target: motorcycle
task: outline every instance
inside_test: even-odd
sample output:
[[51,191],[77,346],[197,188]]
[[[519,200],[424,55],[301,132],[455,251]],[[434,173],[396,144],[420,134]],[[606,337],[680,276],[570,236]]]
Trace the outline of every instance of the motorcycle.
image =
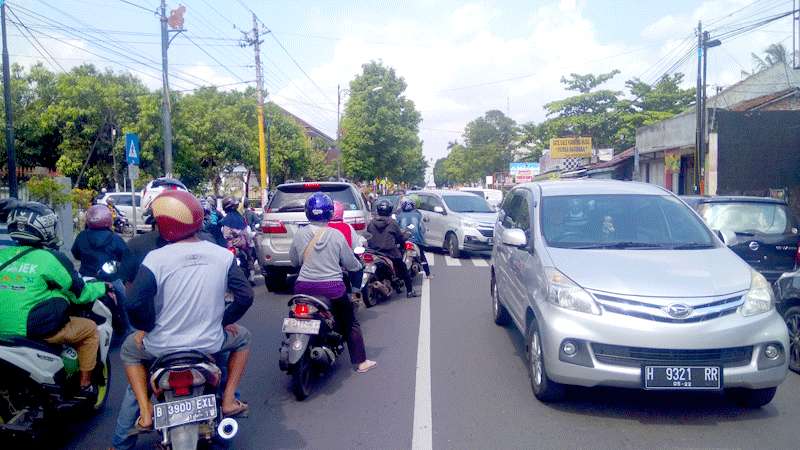
[[212,357],[198,351],[191,350],[172,353],[160,357],[152,365],[149,370],[150,387],[155,398],[153,419],[154,429],[162,434],[161,446],[174,450],[195,450],[201,442],[205,446],[220,444],[224,445],[238,433],[238,422],[230,417],[221,419],[220,387],[222,376],[221,371]]
[[[104,408],[107,402],[111,376],[109,350],[112,338],[112,314],[109,306],[115,303],[113,299],[104,296],[91,303],[77,306],[71,315],[91,319],[97,324],[100,342],[97,357],[97,364],[92,376],[92,383],[98,387],[97,397],[88,398],[79,396],[79,369],[76,349],[68,345],[55,345],[18,336],[0,336],[0,370],[4,374],[0,379],[0,434],[9,438],[30,440],[37,446],[45,444],[49,438],[47,428],[74,411],[96,414]],[[104,265],[103,270],[111,270],[110,266]]]
[[311,296],[303,295],[294,295],[289,302],[289,317],[284,318],[282,330],[286,335],[279,350],[279,367],[292,377],[292,391],[299,402],[305,399],[311,394],[311,382],[314,375],[326,371],[334,365],[338,356],[344,352],[344,337],[335,331],[335,322],[329,306],[325,301]]
[[373,307],[380,301],[388,300],[391,296],[393,290],[400,292],[402,284],[402,280],[397,277],[391,258],[384,254],[378,251],[370,249],[357,248],[355,253],[359,256],[364,268],[363,277],[360,292],[360,297],[367,308]]
[[[420,249],[418,245],[411,241],[412,240],[407,240],[404,245],[403,261],[412,278],[416,277],[422,270],[422,261],[420,255],[422,250]],[[409,224],[404,231],[407,239],[409,238],[415,227],[414,224]]]

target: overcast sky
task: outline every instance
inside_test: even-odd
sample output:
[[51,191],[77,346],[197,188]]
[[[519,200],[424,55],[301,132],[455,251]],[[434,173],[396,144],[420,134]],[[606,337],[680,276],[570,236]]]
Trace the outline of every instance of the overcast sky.
[[[543,104],[565,96],[558,80],[567,73],[622,71],[608,86],[622,89],[625,80],[638,76],[651,83],[690,50],[699,18],[717,33],[757,19],[792,9],[792,0],[551,0],[463,1],[441,0],[332,0],[272,1],[254,0],[184,0],[186,36],[177,36],[170,51],[172,89],[191,89],[200,84],[224,85],[254,81],[253,50],[236,45],[242,29],[252,29],[251,9],[277,37],[264,36],[263,53],[267,84],[271,99],[334,137],[336,125],[336,84],[347,85],[363,63],[376,58],[395,68],[408,82],[407,96],[415,102],[424,119],[420,133],[428,159],[446,156],[446,142],[460,138],[465,124],[490,109],[501,109],[519,123],[544,119]],[[159,3],[155,0],[9,0],[12,9],[64,69],[88,61],[102,67],[135,72],[152,88],[160,87],[159,22],[152,12]],[[742,70],[752,70],[751,52],[760,52],[771,43],[782,42],[791,50],[792,22],[787,17],[711,50],[708,81],[712,85],[728,85],[740,80]],[[42,58],[14,24],[9,24],[11,62],[27,65]],[[687,73],[687,85],[692,85],[696,64],[694,56],[676,70]],[[167,7],[176,8],[180,2],[172,0]],[[240,89],[245,83],[225,87]],[[207,54],[193,44],[187,37],[202,47]],[[88,27],[104,31],[87,32]]]

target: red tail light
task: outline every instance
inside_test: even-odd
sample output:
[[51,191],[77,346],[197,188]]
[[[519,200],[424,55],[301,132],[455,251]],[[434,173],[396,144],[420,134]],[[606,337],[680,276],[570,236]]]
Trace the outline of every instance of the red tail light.
[[800,241],[798,244],[798,248],[795,259],[795,265],[797,269],[800,269]]
[[262,224],[261,229],[263,233],[268,234],[285,234],[288,232],[285,226],[281,221],[265,220]]
[[410,251],[414,250],[414,245],[412,242],[408,241],[406,241],[405,244],[405,250]]
[[374,257],[373,255],[368,253],[364,253],[362,256],[363,261],[366,263],[373,263],[374,261]]
[[309,306],[307,304],[301,303],[297,303],[294,307],[294,315],[297,316],[307,316],[310,312]]
[[345,219],[345,222],[350,224],[356,231],[362,231],[366,229],[366,222],[363,218],[359,217],[354,217],[356,218],[349,218]]
[[227,249],[230,251],[235,257],[236,253],[236,248],[231,247]]
[[168,375],[168,383],[170,388],[174,391],[176,395],[181,396],[189,395],[194,382],[194,376],[191,370],[187,370],[183,371],[171,371]]
[[311,190],[315,189],[319,189],[321,186],[321,184],[319,183],[304,183],[304,189]]

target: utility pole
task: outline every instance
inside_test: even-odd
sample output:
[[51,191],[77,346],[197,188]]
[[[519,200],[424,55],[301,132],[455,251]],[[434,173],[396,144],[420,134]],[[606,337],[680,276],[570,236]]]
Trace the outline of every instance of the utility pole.
[[118,175],[116,155],[114,147],[115,142],[116,130],[116,125],[112,125],[111,130],[111,149],[112,157],[113,173],[115,188],[115,192],[119,192],[119,179]]
[[698,38],[697,51],[697,69],[696,92],[696,136],[694,166],[694,177],[693,192],[696,196],[700,194],[701,159],[701,148],[703,144],[702,125],[702,112],[703,108],[702,101],[702,72],[703,62],[702,64],[704,50],[703,47],[703,39],[702,24],[699,20],[696,33]]
[[336,139],[337,161],[337,181],[341,179],[341,160],[340,137],[340,115],[341,95],[341,91],[340,86],[341,85],[337,84],[337,116]]
[[4,0],[0,0],[0,19],[2,22],[2,53],[3,75],[3,90],[5,107],[6,129],[5,135],[7,154],[7,162],[9,189],[9,196],[13,198],[18,198],[18,192],[16,166],[16,157],[14,143],[13,114],[11,92],[11,82],[9,57],[7,45],[6,22],[6,5]]
[[260,54],[260,45],[263,41],[260,40],[258,19],[254,12],[252,15],[253,27],[251,31],[253,36],[244,33],[244,41],[242,46],[247,46],[251,45],[254,47],[256,72],[257,94],[257,104],[258,126],[260,179],[260,183],[262,198],[262,208],[265,207],[268,200],[268,193],[271,186],[271,176],[266,159],[265,150],[265,138],[264,134],[265,128],[264,101],[263,76],[263,71]]
[[173,168],[172,137],[170,110],[170,93],[168,71],[168,58],[169,36],[167,25],[168,19],[166,15],[166,7],[165,0],[161,0],[160,7],[161,38],[162,52],[162,90],[163,94],[162,103],[163,138],[164,170],[166,176],[171,176]]
[[800,0],[793,0],[793,68],[796,70],[800,69]]

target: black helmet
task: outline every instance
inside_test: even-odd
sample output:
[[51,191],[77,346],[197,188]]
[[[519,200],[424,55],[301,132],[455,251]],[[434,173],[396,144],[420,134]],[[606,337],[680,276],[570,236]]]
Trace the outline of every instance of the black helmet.
[[142,216],[146,225],[153,225],[156,223],[154,218],[153,213],[152,207],[146,209]]
[[401,201],[400,206],[401,210],[405,212],[409,212],[413,211],[416,207],[415,203],[413,199],[408,197],[404,197]]
[[389,200],[385,199],[380,199],[376,204],[376,210],[379,216],[383,216],[386,217],[392,215],[393,205]]
[[43,204],[36,202],[19,202],[10,213],[8,217],[8,232],[10,237],[21,244],[30,246],[41,245],[51,247],[57,247],[60,242],[57,235],[58,217],[52,209]]
[[230,197],[225,197],[222,202],[222,207],[224,211],[228,211],[232,209],[237,209],[238,205],[238,203],[234,198]]

